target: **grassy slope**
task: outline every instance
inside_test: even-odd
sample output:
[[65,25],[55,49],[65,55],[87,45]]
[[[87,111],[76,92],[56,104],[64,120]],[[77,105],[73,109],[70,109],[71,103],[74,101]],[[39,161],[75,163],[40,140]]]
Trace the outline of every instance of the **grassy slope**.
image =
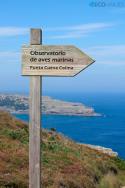
[[[117,158],[113,158],[101,153],[83,146],[79,145],[68,139],[52,131],[48,132],[44,130],[42,134],[43,140],[42,138],[41,145],[43,151],[42,156],[43,188],[119,188],[123,185],[125,185],[125,161]],[[28,129],[27,125],[18,120],[17,120],[12,117],[7,113],[0,111],[0,187],[9,187],[13,188],[20,187],[18,188],[28,187]]]

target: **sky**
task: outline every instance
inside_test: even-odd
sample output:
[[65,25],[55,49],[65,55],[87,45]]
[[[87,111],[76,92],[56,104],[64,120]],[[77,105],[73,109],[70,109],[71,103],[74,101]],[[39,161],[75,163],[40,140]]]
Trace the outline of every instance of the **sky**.
[[93,93],[99,92],[108,93],[125,93],[125,20],[125,4],[124,0],[103,0],[103,4],[100,4],[101,0],[34,0],[36,1],[28,0],[23,0],[19,1],[15,0],[1,0],[0,3],[0,73],[0,93],[29,93],[29,83],[30,77],[21,76],[21,49],[22,45],[30,43],[30,28],[41,28],[43,32],[42,39],[44,45],[75,45],[97,61],[75,77],[42,77],[42,83],[43,93],[71,93],[75,92],[82,93],[86,92]]

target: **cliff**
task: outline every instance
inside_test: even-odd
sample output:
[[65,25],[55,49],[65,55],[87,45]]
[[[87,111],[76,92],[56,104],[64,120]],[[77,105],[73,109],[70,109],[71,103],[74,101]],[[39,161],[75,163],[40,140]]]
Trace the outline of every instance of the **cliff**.
[[[45,114],[50,114],[63,115],[67,115],[84,116],[100,116],[100,114],[95,112],[93,108],[92,107],[88,107],[81,103],[65,102],[67,101],[57,100],[47,96],[43,96],[41,100],[42,100],[42,113]],[[27,96],[15,95],[0,95],[0,109],[6,110],[7,111],[11,113],[28,113],[29,105],[29,100]]]
[[[43,188],[107,188],[120,188],[125,185],[125,161],[117,157],[111,156],[107,154],[84,145],[78,144],[59,134],[53,130],[43,130],[41,143],[42,155],[41,159],[42,161],[42,184],[41,182]],[[3,188],[7,187],[16,188],[28,188],[28,125],[14,118],[6,112],[0,111],[0,187]]]

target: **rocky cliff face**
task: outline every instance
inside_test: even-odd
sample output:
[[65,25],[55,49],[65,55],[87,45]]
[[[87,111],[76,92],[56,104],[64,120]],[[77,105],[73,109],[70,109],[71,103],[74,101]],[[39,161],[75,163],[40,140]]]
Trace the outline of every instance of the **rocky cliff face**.
[[84,144],[84,146],[86,146],[92,149],[96,149],[94,150],[99,151],[112,157],[118,157],[118,153],[114,151],[110,148],[108,148],[100,146],[87,144]]
[[93,108],[92,107],[88,107],[81,103],[77,103],[69,102],[53,99],[50,97],[43,97],[42,100],[43,104],[42,105],[43,112],[46,114],[55,114],[68,115],[85,116],[99,116],[99,114],[95,112]]
[[[81,103],[65,102],[67,101],[57,100],[47,96],[43,96],[41,100],[42,100],[42,113],[45,114],[49,114],[66,115],[84,116],[100,116],[100,114],[95,112],[95,111],[92,107],[88,107]],[[0,108],[8,111],[12,113],[28,113],[29,106],[29,102],[27,101],[29,100],[27,96],[13,95],[0,95]]]

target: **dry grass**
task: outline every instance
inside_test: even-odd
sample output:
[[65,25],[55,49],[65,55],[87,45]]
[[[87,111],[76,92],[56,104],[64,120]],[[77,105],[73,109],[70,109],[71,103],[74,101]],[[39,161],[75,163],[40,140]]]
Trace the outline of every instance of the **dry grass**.
[[114,174],[110,173],[109,173],[103,177],[98,187],[99,188],[109,188],[107,187],[112,188],[121,188],[120,183],[120,182],[116,177]]
[[[53,131],[49,131],[43,130],[42,135],[41,145],[42,151],[41,155],[42,165],[42,180],[43,188],[119,188],[125,184],[125,161],[117,158],[113,158],[101,153],[84,146],[76,144],[76,143]],[[23,188],[28,187],[28,126],[24,123],[11,117],[8,113],[2,112],[0,110],[0,187],[17,188]]]

